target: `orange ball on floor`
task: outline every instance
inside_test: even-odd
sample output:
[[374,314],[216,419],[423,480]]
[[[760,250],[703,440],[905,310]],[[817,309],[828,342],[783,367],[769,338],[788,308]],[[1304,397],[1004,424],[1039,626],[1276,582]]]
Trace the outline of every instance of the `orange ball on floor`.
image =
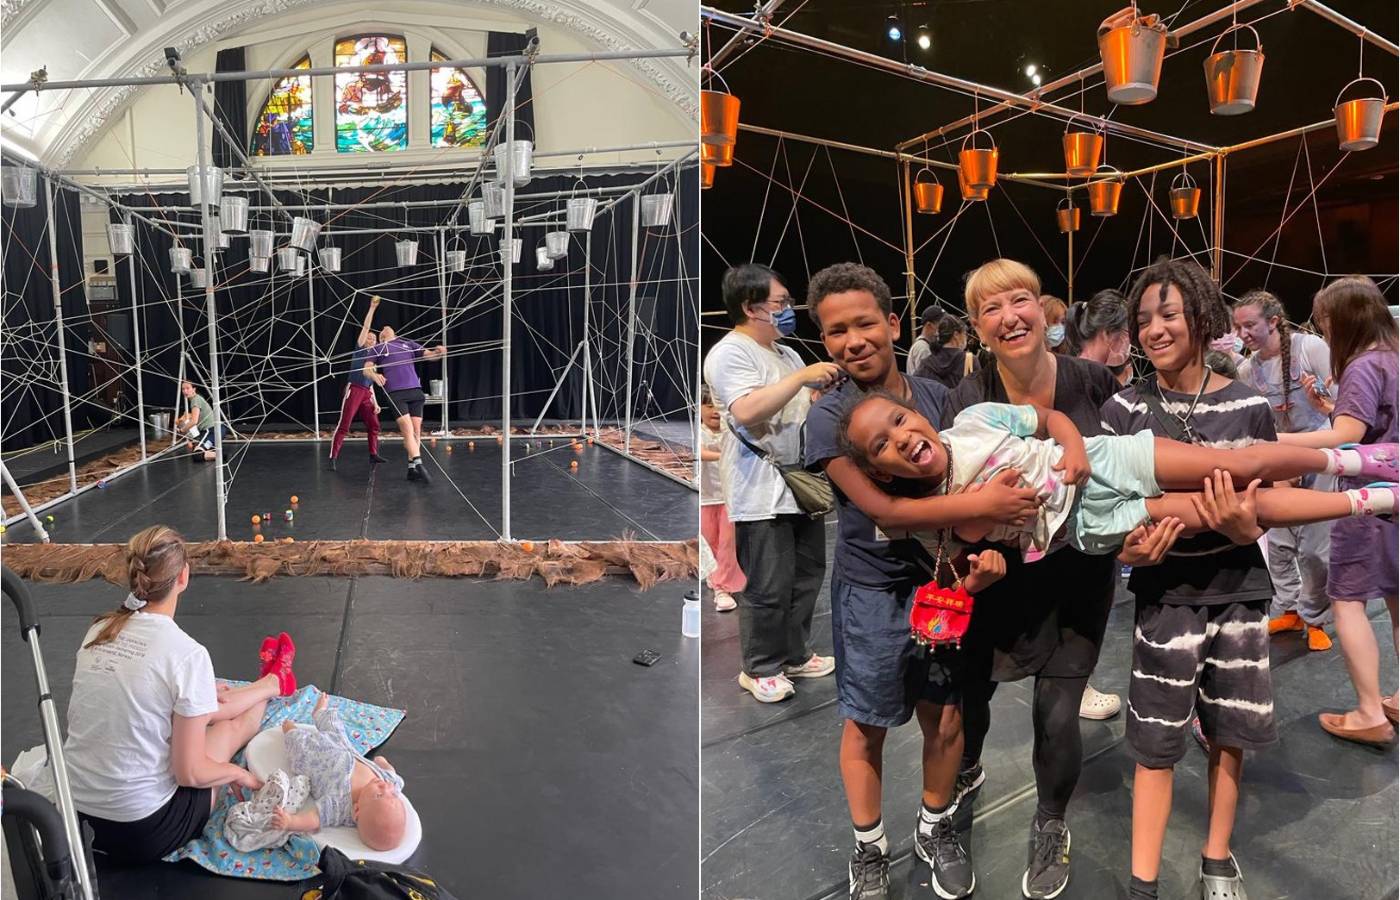
[[253,538],[253,543],[259,543],[264,542],[265,538],[262,534],[256,534]]
[[251,518],[251,522],[255,527],[261,523],[261,517],[258,515],[253,515]]
[[290,498],[290,502],[295,505],[300,501],[297,495],[292,495]]
[[520,544],[521,549],[527,552],[533,552],[534,548],[534,542],[526,540],[528,541],[522,541]]

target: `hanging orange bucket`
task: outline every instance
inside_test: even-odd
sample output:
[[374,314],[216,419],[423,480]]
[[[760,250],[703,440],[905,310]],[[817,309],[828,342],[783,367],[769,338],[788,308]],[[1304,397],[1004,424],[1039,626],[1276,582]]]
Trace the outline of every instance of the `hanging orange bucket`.
[[706,190],[712,188],[714,184],[716,168],[714,165],[702,163],[701,168],[701,189]]
[[958,173],[959,186],[962,198],[965,202],[984,201],[988,198],[989,194],[990,188],[973,188],[968,184],[960,167]]
[[1179,220],[1197,217],[1201,194],[1201,190],[1187,172],[1183,171],[1171,183],[1169,192],[1172,217]]
[[1063,136],[1063,149],[1067,174],[1077,177],[1086,177],[1092,174],[1098,166],[1104,142],[1102,133],[1095,131],[1074,130],[1074,116],[1066,125],[1066,130]]
[[[1212,115],[1238,115],[1254,110],[1265,57],[1258,34],[1251,25],[1235,25],[1220,34],[1212,46],[1212,51],[1203,64]],[[1247,29],[1254,37],[1254,49],[1233,49],[1217,52],[1215,48],[1223,37]]]
[[710,145],[731,146],[736,142],[740,107],[740,99],[727,91],[701,90],[700,95],[701,129],[701,143]]
[[[980,129],[974,129],[964,140],[959,156],[960,171],[968,187],[976,191],[988,191],[996,180],[998,157],[998,150],[990,134]],[[975,147],[977,134],[987,134],[992,147],[983,149]]]
[[[936,214],[940,212],[945,187],[937,179],[930,168],[924,167],[915,177],[913,184],[914,203],[916,211],[923,214]],[[921,182],[920,177],[925,173],[931,174],[933,180]]]
[[1060,201],[1056,209],[1056,218],[1060,233],[1079,231],[1081,211],[1079,207],[1075,206],[1070,198],[1066,197]]
[[1140,16],[1134,3],[1131,23],[1110,28],[1100,25],[1098,40],[1108,98],[1113,103],[1124,105],[1138,105],[1147,103],[1156,98],[1167,40],[1167,26],[1156,16]]
[[1123,184],[1121,172],[1111,166],[1103,165],[1097,169],[1093,178],[1087,185],[1091,216],[1111,216],[1117,213]]
[[735,144],[720,145],[716,144],[701,144],[701,163],[718,167],[727,167],[732,166],[734,157]]
[[[1388,98],[1383,84],[1375,78],[1359,77],[1345,85],[1338,96],[1334,109],[1340,149],[1350,152],[1372,149],[1378,143],[1385,108]],[[1350,87],[1363,82],[1371,82],[1380,88],[1380,96],[1371,96],[1342,102],[1341,98]]]

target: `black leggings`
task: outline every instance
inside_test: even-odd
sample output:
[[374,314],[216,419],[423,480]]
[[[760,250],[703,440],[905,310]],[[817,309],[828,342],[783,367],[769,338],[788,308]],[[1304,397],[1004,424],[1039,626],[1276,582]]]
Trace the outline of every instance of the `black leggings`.
[[[1053,677],[1035,676],[1032,715],[1034,731],[1033,762],[1038,798],[1037,811],[1041,818],[1063,818],[1082,769],[1083,753],[1079,722],[1080,702],[1089,677]],[[975,680],[963,685],[962,706],[964,736],[963,769],[978,764],[990,724],[990,701],[998,683],[988,680]]]

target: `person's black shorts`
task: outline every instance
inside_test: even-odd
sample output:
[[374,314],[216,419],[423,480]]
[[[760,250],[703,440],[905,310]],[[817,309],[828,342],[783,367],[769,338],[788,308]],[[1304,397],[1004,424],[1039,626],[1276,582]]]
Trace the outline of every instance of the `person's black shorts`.
[[155,862],[173,852],[201,834],[210,815],[212,789],[180,786],[164,806],[145,818],[129,822],[118,822],[81,814],[81,819],[90,824],[94,832],[94,849],[107,855],[115,861],[134,863]]
[[392,413],[397,418],[406,415],[418,418],[422,418],[425,402],[425,395],[421,388],[408,389],[389,393],[393,407]]
[[849,584],[834,577],[830,585],[839,715],[865,725],[894,728],[909,721],[918,702],[927,700],[944,706],[959,703],[959,667],[957,650],[939,650],[937,654],[920,649],[911,638],[908,616],[914,588],[900,594]]

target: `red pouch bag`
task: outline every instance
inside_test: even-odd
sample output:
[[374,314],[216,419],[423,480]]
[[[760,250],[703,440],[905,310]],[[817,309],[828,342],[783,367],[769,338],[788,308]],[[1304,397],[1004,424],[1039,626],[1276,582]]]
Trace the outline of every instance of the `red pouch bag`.
[[[970,624],[974,601],[963,585],[953,566],[947,563],[944,554],[944,541],[947,533],[940,532],[933,576],[933,580],[917,589],[909,614],[911,635],[921,646],[959,645]],[[945,564],[954,577],[953,587],[939,585],[938,576]]]

